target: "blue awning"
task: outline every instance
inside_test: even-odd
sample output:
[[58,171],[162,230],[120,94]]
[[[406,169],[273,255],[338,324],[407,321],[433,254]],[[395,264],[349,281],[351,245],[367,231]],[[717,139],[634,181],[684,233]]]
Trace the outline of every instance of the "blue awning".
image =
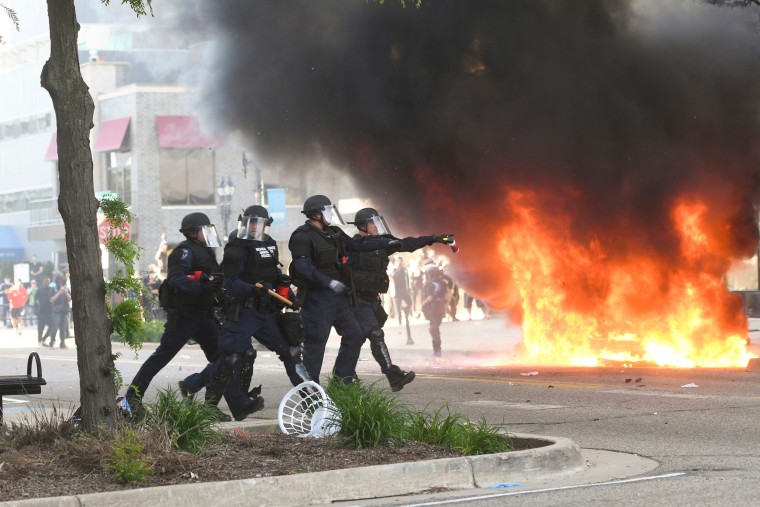
[[0,260],[6,260],[19,261],[24,260],[25,254],[25,250],[23,244],[18,239],[11,226],[7,225],[0,225]]

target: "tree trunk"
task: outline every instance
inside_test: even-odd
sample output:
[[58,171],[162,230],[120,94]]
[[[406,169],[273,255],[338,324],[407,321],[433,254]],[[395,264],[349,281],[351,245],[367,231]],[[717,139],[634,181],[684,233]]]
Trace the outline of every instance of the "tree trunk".
[[51,43],[51,56],[44,66],[41,77],[42,85],[49,93],[52,99],[56,116],[60,190],[58,206],[64,222],[72,292],[73,315],[79,374],[83,423],[85,431],[92,431],[99,426],[115,427],[115,388],[112,375],[114,366],[110,340],[111,324],[107,317],[105,302],[105,288],[97,229],[97,202],[94,191],[92,154],[89,142],[89,133],[93,126],[94,104],[88,88],[81,75],[77,48],[78,24],[73,0],[47,0]]

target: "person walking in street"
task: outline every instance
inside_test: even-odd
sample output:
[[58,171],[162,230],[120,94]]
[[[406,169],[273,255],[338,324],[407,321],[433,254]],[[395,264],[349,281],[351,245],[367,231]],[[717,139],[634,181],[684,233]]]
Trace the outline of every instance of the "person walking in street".
[[51,281],[49,277],[44,276],[41,283],[36,292],[35,305],[35,310],[37,317],[37,333],[39,345],[43,345],[45,339],[50,335],[52,322],[52,304],[50,301],[54,291],[51,287]]
[[[162,284],[159,297],[168,314],[160,344],[142,365],[130,384],[125,395],[125,400],[131,412],[139,417],[142,412],[142,401],[152,380],[176,355],[190,339],[195,340],[201,347],[208,361],[214,362],[218,355],[217,340],[220,326],[213,312],[215,297],[222,291],[222,280],[218,263],[213,249],[221,246],[215,227],[204,213],[187,214],[182,220],[179,231],[186,237],[169,255],[167,280]],[[216,415],[222,420],[229,420],[229,416],[220,412]]]
[[9,303],[11,322],[11,327],[15,330],[17,334],[21,335],[22,331],[25,307],[28,299],[28,293],[22,281],[18,279],[16,284],[5,290],[6,297]]
[[364,208],[357,212],[353,223],[359,231],[357,238],[376,237],[385,237],[396,241],[395,245],[385,249],[368,252],[360,252],[350,253],[348,265],[352,275],[351,280],[357,296],[357,301],[354,312],[361,326],[365,337],[369,339],[371,352],[390,384],[392,391],[398,391],[415,378],[415,373],[411,371],[407,372],[392,363],[390,355],[384,336],[383,326],[388,317],[381,303],[380,296],[388,291],[389,279],[387,271],[389,263],[389,254],[400,252],[412,252],[435,243],[449,244],[453,239],[451,234],[416,237],[396,238],[392,235],[383,217],[373,208]]
[[43,339],[43,346],[45,338],[50,337],[50,343],[46,346],[53,347],[55,344],[56,337],[60,332],[60,348],[66,348],[64,331],[68,324],[69,303],[71,299],[71,295],[65,284],[65,280],[62,273],[55,273],[53,282],[50,286],[52,290],[50,299],[51,309],[51,315],[49,329],[47,334]]
[[[180,389],[189,394],[198,391],[208,374],[210,382],[206,392],[206,402],[213,405],[218,403],[223,393],[236,420],[241,420],[251,413],[264,407],[264,400],[260,395],[260,387],[249,391],[257,352],[252,345],[252,336],[280,359],[293,386],[311,380],[303,364],[299,342],[289,341],[281,329],[280,322],[287,314],[282,313],[283,305],[271,296],[269,291],[277,287],[283,297],[288,297],[290,292],[290,278],[281,272],[277,244],[266,232],[272,221],[267,210],[259,205],[248,206],[238,218],[238,229],[231,234],[225,249],[222,265],[224,276],[226,303],[226,318],[219,336],[220,355],[207,374],[193,374],[180,383]],[[291,318],[299,319],[298,314],[290,314]]]
[[426,283],[424,287],[424,299],[422,303],[422,310],[425,317],[429,322],[429,331],[431,335],[433,350],[433,355],[436,359],[442,357],[442,349],[440,327],[446,312],[447,299],[448,295],[448,288],[442,271],[432,262],[426,266],[425,273]]
[[9,320],[8,321],[9,313],[9,305],[7,296],[6,291],[12,287],[11,277],[5,276],[2,283],[0,283],[0,319],[4,327],[10,327]]
[[36,300],[38,288],[38,280],[33,278],[30,282],[30,285],[28,289],[28,298],[24,315],[24,321],[27,326],[31,326],[36,324],[37,316],[37,311]]
[[411,335],[410,322],[410,318],[412,310],[412,301],[411,294],[408,271],[405,266],[403,257],[396,257],[395,266],[392,273],[392,278],[395,292],[394,301],[398,319],[399,326],[403,326],[402,318],[405,318],[405,323],[407,338],[406,345],[413,345],[414,343]]
[[307,218],[306,222],[292,233],[289,243],[292,258],[291,271],[297,290],[297,302],[300,306],[304,330],[303,361],[310,376],[315,382],[319,381],[325,350],[331,327],[335,328],[341,338],[341,343],[333,371],[336,376],[349,383],[356,379],[356,367],[365,335],[353,311],[355,295],[350,283],[350,272],[346,265],[348,252],[379,250],[400,242],[386,238],[351,238],[336,225],[346,225],[337,209],[325,195],[314,195],[305,200],[302,211]]

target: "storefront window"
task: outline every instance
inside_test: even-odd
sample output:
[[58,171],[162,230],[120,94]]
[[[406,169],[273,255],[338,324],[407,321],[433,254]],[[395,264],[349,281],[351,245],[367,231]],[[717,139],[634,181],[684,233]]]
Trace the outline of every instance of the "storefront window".
[[214,182],[215,164],[214,151],[207,148],[200,148],[196,149],[160,149],[161,197],[163,205],[214,205],[215,186]]

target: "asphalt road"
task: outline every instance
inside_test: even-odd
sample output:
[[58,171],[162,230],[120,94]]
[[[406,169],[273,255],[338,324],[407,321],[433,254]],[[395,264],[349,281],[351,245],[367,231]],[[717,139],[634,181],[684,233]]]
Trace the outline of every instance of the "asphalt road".
[[[581,477],[559,477],[497,489],[441,493],[355,502],[350,505],[502,505],[518,501],[520,506],[659,505],[757,505],[760,501],[760,371],[747,372],[743,369],[687,370],[644,368],[582,368],[517,366],[510,363],[513,347],[519,340],[519,330],[497,318],[485,321],[450,322],[443,325],[444,361],[433,361],[425,324],[412,325],[413,345],[406,345],[406,334],[392,324],[385,331],[396,364],[416,370],[418,378],[398,394],[403,402],[421,410],[433,410],[444,407],[477,420],[481,418],[515,432],[566,437],[576,442],[589,456],[590,472]],[[29,350],[37,350],[42,358],[44,375],[48,383],[41,396],[5,398],[6,419],[23,417],[31,406],[57,406],[65,411],[79,403],[75,350],[38,348],[31,332],[21,337],[10,336],[10,331],[0,330],[0,372],[11,374],[24,371]],[[253,382],[262,384],[267,407],[253,416],[263,419],[275,419],[279,401],[290,386],[274,354],[260,350]],[[175,386],[179,379],[203,367],[203,355],[197,346],[186,347],[155,380],[147,396],[154,396],[156,388]],[[605,473],[608,463],[595,457],[594,450],[614,451],[652,459],[659,465],[650,469]],[[116,364],[128,382],[151,349],[148,345],[139,358],[118,346],[123,356]],[[358,370],[363,379],[387,387],[366,346]],[[333,336],[325,363],[331,366],[338,341]],[[751,351],[760,356],[759,340],[753,343]]]

